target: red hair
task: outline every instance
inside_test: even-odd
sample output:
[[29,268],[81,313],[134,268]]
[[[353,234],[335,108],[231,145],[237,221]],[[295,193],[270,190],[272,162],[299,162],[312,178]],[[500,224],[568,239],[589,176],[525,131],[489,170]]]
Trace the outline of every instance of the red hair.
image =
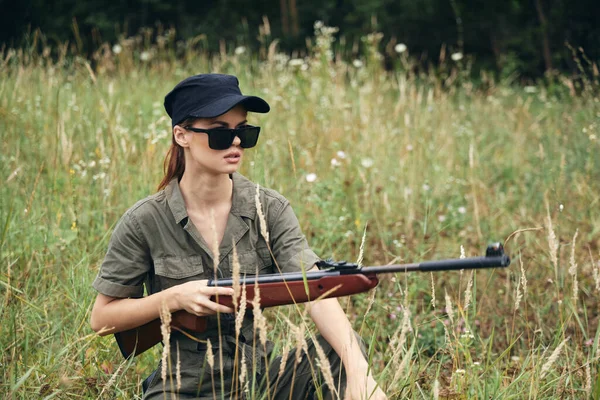
[[185,163],[184,150],[180,145],[176,143],[174,136],[172,138],[172,143],[166,155],[163,168],[165,174],[158,186],[158,191],[159,191],[165,188],[173,178],[177,177],[178,180],[180,180],[185,170]]
[[[163,167],[165,175],[159,184],[157,190],[159,191],[165,188],[173,178],[181,179],[185,170],[185,161],[184,150],[175,140],[174,134],[172,136],[172,143],[166,155]],[[177,125],[184,126],[191,125],[198,119],[194,118],[188,118]]]

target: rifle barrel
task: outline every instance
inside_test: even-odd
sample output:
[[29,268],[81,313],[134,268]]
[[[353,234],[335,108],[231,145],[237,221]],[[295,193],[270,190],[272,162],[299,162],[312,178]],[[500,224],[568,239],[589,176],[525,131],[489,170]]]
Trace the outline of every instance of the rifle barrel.
[[510,263],[510,259],[505,255],[497,256],[475,257],[460,259],[451,259],[435,261],[428,261],[420,263],[403,264],[383,266],[363,267],[361,272],[367,274],[395,273],[400,272],[412,272],[414,271],[427,272],[453,270],[470,269],[479,269],[488,268],[507,267]]

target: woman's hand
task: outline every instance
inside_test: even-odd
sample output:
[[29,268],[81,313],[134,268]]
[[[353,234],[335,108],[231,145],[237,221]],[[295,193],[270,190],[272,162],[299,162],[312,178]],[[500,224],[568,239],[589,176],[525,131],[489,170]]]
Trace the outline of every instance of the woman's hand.
[[225,296],[233,296],[234,292],[233,288],[207,286],[207,280],[195,280],[167,289],[173,292],[171,297],[172,301],[170,307],[171,311],[184,310],[192,314],[202,317],[216,314],[217,312],[224,313],[233,313],[234,309],[217,303],[211,300],[211,297],[216,295]]
[[353,375],[348,375],[346,391],[344,395],[344,400],[387,400],[387,397],[374,379],[371,374],[355,374]]

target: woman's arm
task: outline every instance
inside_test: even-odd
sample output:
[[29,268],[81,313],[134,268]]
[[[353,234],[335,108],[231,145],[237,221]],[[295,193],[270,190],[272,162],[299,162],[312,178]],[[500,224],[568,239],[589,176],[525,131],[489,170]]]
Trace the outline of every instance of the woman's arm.
[[161,304],[165,302],[170,312],[174,312],[183,309],[198,316],[206,316],[221,313],[232,313],[234,309],[221,305],[210,300],[211,296],[216,295],[233,296],[233,288],[211,287],[206,286],[207,280],[199,280],[185,283],[142,298],[115,298],[100,293],[97,297],[92,310],[90,322],[92,329],[102,336],[138,327],[159,317]]
[[368,362],[364,357],[351,325],[347,317],[336,298],[330,298],[311,303],[309,307],[309,314],[323,337],[333,348],[341,359],[346,372],[347,382],[347,393],[351,399],[361,400],[365,399],[378,400],[388,399],[383,391],[378,387],[369,370]]

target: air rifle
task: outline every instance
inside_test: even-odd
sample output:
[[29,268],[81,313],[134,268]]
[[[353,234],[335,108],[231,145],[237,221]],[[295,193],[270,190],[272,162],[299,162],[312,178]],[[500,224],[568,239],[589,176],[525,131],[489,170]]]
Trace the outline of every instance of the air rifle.
[[[425,272],[506,267],[510,264],[510,259],[504,252],[503,246],[499,243],[488,245],[485,257],[476,257],[384,266],[362,267],[356,264],[344,262],[320,261],[316,264],[321,270],[303,273],[290,273],[268,274],[249,277],[240,277],[240,285],[245,285],[247,308],[251,309],[256,286],[260,288],[260,303],[262,308],[308,302],[317,299],[345,296],[365,292],[377,286],[379,282],[377,275],[387,273],[410,272],[418,271]],[[122,355],[126,358],[139,355],[162,340],[160,328],[161,323],[159,318],[139,327],[114,334]],[[206,319],[189,313],[183,309],[172,314],[171,327],[188,332],[204,332],[206,328]],[[233,287],[233,278],[208,280],[207,286]],[[233,300],[231,296],[219,296],[217,300],[211,300],[233,308]]]

